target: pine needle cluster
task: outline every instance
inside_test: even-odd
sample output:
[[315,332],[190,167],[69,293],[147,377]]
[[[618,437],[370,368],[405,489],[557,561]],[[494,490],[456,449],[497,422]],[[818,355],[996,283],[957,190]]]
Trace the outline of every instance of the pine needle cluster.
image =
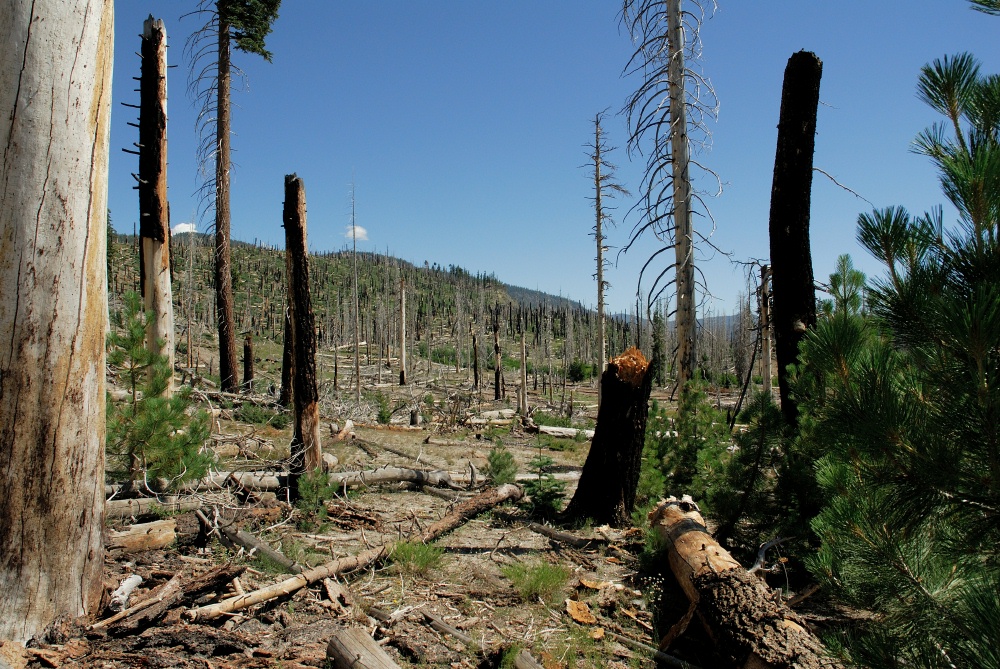
[[123,308],[112,315],[113,328],[107,339],[109,366],[117,368],[129,392],[126,401],[119,403],[107,401],[107,478],[112,481],[126,481],[135,486],[162,488],[174,488],[187,481],[201,478],[207,470],[212,457],[201,449],[209,436],[209,418],[203,410],[192,411],[189,387],[168,395],[166,391],[172,374],[166,357],[149,351],[146,346],[146,322],[153,314],[143,312],[140,296],[133,292],[125,295]]

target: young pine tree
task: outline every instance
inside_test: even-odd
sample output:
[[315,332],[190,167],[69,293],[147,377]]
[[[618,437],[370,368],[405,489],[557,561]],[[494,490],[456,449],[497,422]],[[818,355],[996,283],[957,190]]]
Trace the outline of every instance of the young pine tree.
[[150,353],[145,347],[145,321],[152,315],[143,313],[141,299],[138,294],[131,292],[125,295],[123,309],[112,316],[113,329],[108,336],[108,364],[120,369],[120,376],[130,394],[124,403],[107,402],[107,473],[110,480],[131,482],[135,488],[142,482],[148,487],[152,480],[167,480],[167,487],[175,487],[183,482],[203,477],[212,458],[200,449],[209,436],[209,419],[205,412],[199,410],[190,415],[190,387],[175,393],[170,397],[163,396],[172,371],[168,366],[166,357]]

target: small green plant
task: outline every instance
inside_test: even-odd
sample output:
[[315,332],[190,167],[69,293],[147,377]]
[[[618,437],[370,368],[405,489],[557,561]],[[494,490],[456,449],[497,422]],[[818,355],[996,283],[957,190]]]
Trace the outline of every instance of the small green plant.
[[397,542],[393,547],[390,557],[391,561],[399,571],[414,576],[425,576],[440,564],[444,549],[434,544],[426,544],[415,542]]
[[528,463],[529,471],[537,476],[533,479],[526,480],[524,484],[524,491],[529,498],[533,513],[543,517],[553,517],[561,508],[565,490],[565,483],[558,480],[549,472],[544,469],[554,463],[551,457],[543,455],[539,443],[538,455]]
[[298,488],[299,498],[295,506],[305,515],[298,523],[300,530],[308,531],[321,527],[328,514],[325,504],[325,501],[334,497],[338,489],[336,485],[331,483],[326,473],[318,468],[301,476],[298,481]]
[[286,414],[269,409],[269,408],[246,402],[236,412],[234,417],[241,422],[262,425],[270,425],[276,429],[284,429],[290,422],[290,417]]
[[376,392],[374,395],[374,399],[377,405],[377,410],[376,419],[379,424],[389,424],[393,411],[391,408],[389,398],[384,394],[380,392]]
[[488,455],[487,462],[486,475],[495,486],[516,482],[517,466],[514,457],[503,445],[501,441],[497,440]]
[[570,573],[565,567],[542,561],[529,566],[522,563],[504,566],[501,570],[504,576],[510,580],[523,600],[527,602],[541,599],[548,604],[554,603],[568,580]]
[[113,330],[107,337],[108,361],[111,366],[119,368],[129,391],[128,398],[124,403],[107,402],[107,431],[106,448],[108,477],[112,480],[125,480],[134,484],[145,479],[166,479],[169,487],[176,487],[187,481],[203,477],[211,461],[210,453],[202,452],[202,446],[209,437],[209,417],[204,411],[198,410],[189,415],[191,405],[190,388],[181,388],[168,397],[167,392],[172,373],[166,357],[149,351],[146,346],[146,322],[153,314],[143,312],[141,299],[137,293],[131,292],[125,295],[123,309],[112,314]]

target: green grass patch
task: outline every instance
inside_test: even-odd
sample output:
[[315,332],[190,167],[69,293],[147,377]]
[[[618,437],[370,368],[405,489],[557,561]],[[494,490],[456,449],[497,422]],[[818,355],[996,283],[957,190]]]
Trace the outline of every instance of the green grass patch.
[[393,547],[389,560],[394,564],[399,571],[411,575],[425,576],[433,569],[440,565],[444,549],[436,545],[411,542],[397,542]]
[[521,597],[527,602],[541,599],[548,604],[554,604],[563,590],[570,575],[570,570],[560,565],[554,565],[543,561],[529,566],[522,563],[501,567],[502,574],[511,581]]

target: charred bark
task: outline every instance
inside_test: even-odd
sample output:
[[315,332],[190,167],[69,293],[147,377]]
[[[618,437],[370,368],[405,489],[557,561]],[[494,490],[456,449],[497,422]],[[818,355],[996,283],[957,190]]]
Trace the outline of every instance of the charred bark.
[[816,54],[801,51],[790,56],[784,75],[769,219],[773,306],[772,313],[782,415],[789,424],[795,424],[798,414],[796,405],[790,396],[788,365],[797,362],[799,344],[807,329],[816,325],[815,293],[809,234],[811,191],[817,112],[822,65]]
[[244,338],[243,355],[244,379],[244,386],[248,392],[252,392],[252,383],[254,379],[254,371],[253,344],[252,335],[248,334]]
[[316,369],[316,339],[314,317],[309,289],[309,275],[306,224],[306,202],[304,185],[301,179],[293,174],[285,176],[285,199],[283,216],[286,240],[286,258],[289,287],[292,352],[294,373],[292,378],[294,415],[294,422],[289,480],[292,496],[297,498],[297,482],[301,475],[321,467],[322,459],[319,424],[318,387]]
[[652,378],[651,367],[638,349],[631,348],[621,356],[611,359],[601,379],[602,397],[592,444],[575,494],[563,515],[567,519],[590,518],[597,523],[618,526],[630,524],[639,476]]
[[[163,22],[150,16],[144,23],[141,45],[140,104],[139,121],[139,162],[138,187],[140,218],[139,228],[140,242],[140,289],[146,311],[152,312],[153,317],[146,324],[146,348],[153,354],[166,356],[170,371],[174,368],[174,324],[171,285],[170,234],[169,208],[167,194],[167,129],[166,34]],[[172,393],[172,379],[168,379],[165,397]]]
[[[281,386],[278,401],[280,405],[287,408],[291,404],[292,394],[292,381],[294,362],[292,352],[292,342],[290,314],[290,308],[286,307],[284,317],[283,354],[282,358],[281,379]],[[336,367],[335,369],[335,380],[336,378]],[[336,364],[336,356],[334,359]]]

